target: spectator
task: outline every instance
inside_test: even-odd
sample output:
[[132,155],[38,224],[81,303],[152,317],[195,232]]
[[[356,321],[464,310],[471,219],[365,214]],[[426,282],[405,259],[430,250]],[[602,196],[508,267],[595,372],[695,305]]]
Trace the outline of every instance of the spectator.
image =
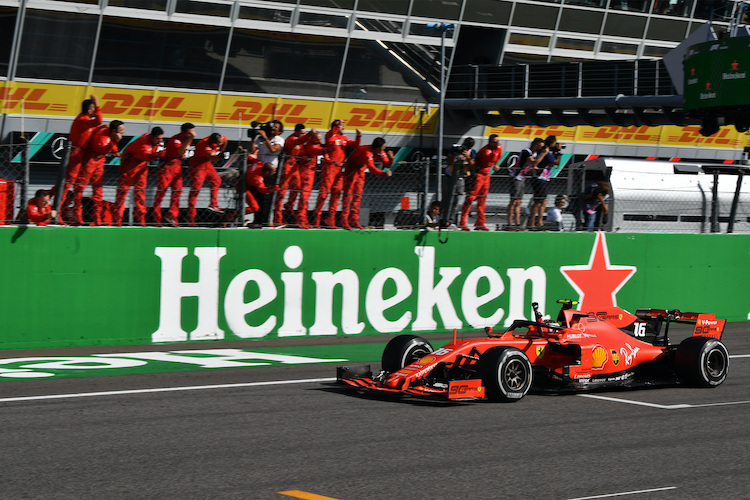
[[441,224],[441,203],[437,201],[433,201],[430,205],[425,217],[425,229],[432,229],[439,228]]
[[[70,151],[63,189],[59,194],[60,200],[59,207],[64,207],[69,190],[74,187],[84,160],[84,151],[95,130],[103,123],[102,113],[98,105],[98,100],[96,95],[92,94],[89,99],[82,101],[81,112],[74,120],[69,133]],[[60,187],[55,185],[52,190],[52,194]],[[58,217],[58,222],[64,224],[62,217]]]
[[476,199],[477,201],[477,216],[475,224],[475,230],[487,231],[485,211],[486,201],[490,185],[490,176],[493,171],[497,169],[497,164],[501,158],[503,152],[498,134],[493,134],[489,136],[488,143],[477,153],[475,161],[475,178],[473,187],[464,202],[461,215],[461,229],[466,231],[470,230],[467,226],[468,217],[471,206]]
[[44,226],[48,224],[56,217],[57,213],[52,207],[50,203],[50,195],[49,191],[42,189],[36,191],[35,197],[29,200],[26,211],[26,215],[29,222],[39,226]]
[[607,181],[602,180],[589,185],[583,195],[583,206],[585,221],[585,226],[587,231],[592,231],[599,228],[597,222],[597,216],[606,216],[608,213],[608,206],[607,204],[610,192],[610,187]]
[[516,229],[520,227],[522,198],[525,193],[525,179],[533,168],[538,165],[542,158],[539,154],[542,150],[544,146],[544,140],[540,138],[534,138],[529,148],[524,148],[520,153],[516,165],[511,171],[510,175],[511,179],[510,202],[507,208],[507,217],[509,229]]
[[183,185],[182,163],[187,149],[195,137],[195,129],[193,123],[184,123],[181,127],[181,131],[169,139],[166,146],[164,159],[157,171],[158,182],[153,205],[153,219],[155,224],[160,225],[162,221],[162,210],[161,205],[167,189],[172,189],[169,208],[165,218],[166,222],[175,227],[179,227],[179,208]]
[[[309,138],[309,134],[305,134],[305,124],[297,124],[294,131],[284,142],[283,148],[284,152],[284,160],[279,182],[279,189],[276,194],[274,214],[274,225],[279,226],[283,225],[283,208],[286,208],[287,212],[291,212],[296,198],[299,187],[299,159],[301,155],[302,148]],[[284,199],[287,193],[287,189],[291,189],[287,205],[283,207]]]
[[473,138],[468,137],[459,145],[457,144],[452,147],[451,152],[447,154],[442,189],[442,211],[445,215],[444,220],[449,221],[454,221],[458,204],[463,203],[465,195],[465,178],[470,176],[475,164],[476,152],[473,148],[475,142]]
[[74,217],[78,225],[83,224],[82,211],[82,195],[85,188],[90,181],[92,185],[92,194],[94,209],[92,226],[102,225],[103,197],[103,181],[104,165],[107,155],[112,153],[116,156],[120,156],[117,145],[124,133],[124,123],[119,120],[112,120],[108,126],[100,126],[92,135],[84,152],[83,165],[77,180],[73,194],[74,206]]
[[533,204],[531,214],[531,221],[530,225],[533,227],[540,227],[544,225],[543,221],[544,215],[546,209],[548,189],[551,172],[553,166],[559,164],[560,158],[560,151],[556,136],[548,136],[546,140],[543,149],[544,153],[540,152],[541,159],[539,163],[533,168],[531,180],[533,195]]
[[114,222],[117,226],[121,226],[127,196],[130,188],[134,187],[134,220],[142,226],[145,226],[146,203],[145,190],[147,185],[148,163],[156,160],[164,156],[163,141],[164,133],[162,127],[154,127],[150,133],[144,134],[127,145],[122,154],[122,162],[120,167],[116,199],[114,207]]
[[568,198],[564,195],[558,195],[555,199],[555,205],[547,211],[544,227],[546,229],[556,231],[562,231],[563,229],[562,211],[566,204]]
[[326,133],[326,146],[328,150],[328,160],[324,161],[321,168],[320,181],[316,206],[313,213],[313,226],[320,228],[323,206],[330,193],[329,207],[327,217],[322,221],[329,227],[336,227],[335,218],[343,186],[343,176],[342,169],[346,155],[347,148],[356,148],[360,146],[361,130],[356,129],[356,139],[352,141],[344,135],[344,122],[340,120],[334,120],[331,125],[331,129]]
[[268,220],[267,208],[269,207],[268,198],[275,191],[279,189],[277,184],[268,185],[275,177],[277,172],[277,168],[273,163],[269,162],[264,163],[260,160],[256,160],[248,166],[246,176],[246,213],[251,213],[255,214],[254,220],[250,228],[259,228],[266,224]]
[[296,222],[299,227],[305,229],[310,229],[308,218],[308,201],[312,191],[314,182],[314,177],[318,159],[322,154],[324,162],[330,160],[326,147],[321,144],[322,138],[321,134],[313,129],[311,132],[309,141],[304,144],[298,164],[299,178],[299,186],[300,194],[295,215]]
[[188,174],[191,186],[188,199],[188,210],[187,219],[190,226],[195,226],[196,208],[197,199],[205,181],[208,180],[210,188],[210,197],[209,210],[218,213],[225,213],[218,206],[218,190],[222,182],[215,169],[214,162],[220,159],[220,155],[226,147],[227,143],[226,137],[216,132],[198,142],[193,156],[189,162]]
[[344,195],[342,203],[341,226],[349,231],[352,227],[356,229],[363,229],[359,221],[359,213],[365,178],[365,169],[378,176],[391,176],[393,172],[379,169],[374,163],[376,156],[385,169],[393,163],[393,152],[385,150],[385,140],[381,137],[377,137],[370,146],[359,146],[348,158],[345,165],[343,188]]

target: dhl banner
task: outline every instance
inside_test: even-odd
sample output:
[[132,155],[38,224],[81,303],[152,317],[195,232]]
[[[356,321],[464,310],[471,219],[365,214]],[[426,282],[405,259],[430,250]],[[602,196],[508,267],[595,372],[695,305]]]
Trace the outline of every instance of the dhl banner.
[[411,134],[419,132],[421,126],[423,134],[434,134],[438,108],[432,108],[420,125],[420,117],[412,106],[358,102],[337,102],[317,100],[185,92],[107,87],[99,87],[19,82],[0,82],[0,108],[3,113],[18,115],[42,115],[74,118],[79,112],[81,102],[92,94],[97,95],[105,120],[118,119],[125,121],[188,122],[207,124],[248,126],[252,121],[264,122],[278,118],[287,128],[302,122],[309,128],[328,129],[334,119],[344,120],[348,129],[385,134]]
[[531,140],[536,137],[545,138],[550,135],[555,135],[560,142],[630,144],[678,147],[690,147],[705,146],[715,148],[740,149],[750,145],[750,135],[737,132],[735,128],[731,126],[722,127],[717,133],[709,137],[702,136],[699,132],[701,126],[696,125],[687,127],[671,126],[659,126],[655,127],[639,126],[624,127],[614,126],[593,127],[589,126],[566,127],[562,126],[543,127],[531,126],[522,127],[502,126],[487,128],[486,134],[496,134],[504,139]]

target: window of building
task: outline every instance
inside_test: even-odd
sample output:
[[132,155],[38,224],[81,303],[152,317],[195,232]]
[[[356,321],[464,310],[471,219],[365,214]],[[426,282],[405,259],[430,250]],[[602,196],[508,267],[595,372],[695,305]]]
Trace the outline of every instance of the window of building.
[[629,15],[610,13],[607,17],[603,34],[611,36],[617,36],[642,39],[646,24],[647,16]]
[[478,22],[492,24],[505,25],[509,23],[510,15],[512,6],[512,2],[498,2],[495,0],[466,0],[466,5],[463,20],[471,22]]
[[509,52],[504,52],[502,66],[517,64],[526,64],[533,63],[546,62],[548,56],[537,54],[528,54]]
[[544,6],[528,4],[516,3],[512,23],[513,26],[518,26],[529,27],[539,29],[547,29],[551,30],[555,29],[556,22],[560,8],[552,6]]
[[292,16],[292,11],[274,8],[270,8],[242,5],[238,15],[238,19],[244,19],[258,21],[284,23],[289,24]]
[[646,38],[654,40],[660,40],[680,42],[685,39],[688,25],[687,21],[682,21],[659,18],[654,18],[652,17],[649,24]]
[[533,46],[544,47],[549,47],[550,41],[550,37],[548,36],[527,34],[516,33],[512,33],[509,38],[509,43],[513,44]]
[[403,15],[408,15],[409,2],[404,0],[359,0],[357,7],[358,12],[370,12]]
[[401,33],[403,29],[403,22],[384,19],[361,17],[358,16],[354,25],[355,30],[372,32],[387,33]]
[[438,20],[458,21],[462,0],[419,0],[412,3],[411,15],[426,18],[432,18]]
[[610,0],[609,6],[610,10],[618,10],[632,12],[648,13],[650,6],[650,0]]
[[67,80],[88,81],[98,20],[98,16],[60,12],[27,10],[24,25],[16,72],[18,77]]
[[257,30],[235,29],[233,35],[223,88],[229,91],[282,94],[334,98],[344,53],[345,39],[338,37],[281,33]]
[[606,8],[608,0],[565,0],[565,5],[572,5],[588,7],[597,8]]
[[664,15],[680,17],[689,17],[691,14],[693,6],[693,0],[655,0],[652,13],[656,15]]
[[166,11],[167,0],[108,0],[108,6],[134,8],[147,10]]
[[[409,25],[409,34],[413,35],[426,36],[430,36],[438,38],[438,39],[435,43],[439,43],[439,38],[441,37],[441,29],[433,26],[429,26],[428,23],[411,22]],[[446,39],[450,39],[454,37],[455,29],[450,29],[445,31]]]
[[17,9],[9,7],[0,7],[0,76],[7,76],[9,72],[9,65],[16,19]]
[[664,56],[670,51],[672,50],[671,48],[658,46],[646,45],[643,51],[643,57],[658,57],[660,58]]
[[225,17],[229,17],[231,13],[231,5],[227,4],[206,2],[194,0],[177,0],[176,7],[176,12],[183,13],[210,16]]
[[600,51],[603,52],[631,55],[636,55],[638,50],[638,45],[634,44],[619,42],[603,41],[601,44]]
[[557,36],[555,47],[559,49],[593,51],[595,47],[595,40],[580,39],[576,38],[563,37]]
[[564,8],[561,14],[559,28],[560,31],[566,31],[576,33],[600,34],[602,23],[604,16],[603,12],[587,10]]
[[320,27],[345,29],[347,28],[348,20],[348,16],[339,16],[331,14],[321,14],[309,12],[299,12],[298,24]]
[[301,0],[301,5],[306,6],[311,6],[333,8],[339,9],[350,10],[351,11],[354,7],[354,0]]
[[726,20],[731,17],[734,4],[734,2],[723,0],[702,0],[697,3],[695,9],[694,17],[700,19]]
[[159,21],[153,21],[119,18],[104,18],[102,26],[94,73],[94,81],[101,82],[173,87],[214,89],[218,88],[230,28]]

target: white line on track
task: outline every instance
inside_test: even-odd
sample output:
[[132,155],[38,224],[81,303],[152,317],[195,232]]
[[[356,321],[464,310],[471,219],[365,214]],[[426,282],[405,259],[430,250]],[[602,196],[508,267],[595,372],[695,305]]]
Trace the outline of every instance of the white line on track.
[[750,401],[739,401],[699,404],[685,404],[665,405],[640,401],[636,401],[625,399],[589,394],[579,394],[576,396],[627,404],[636,405],[668,410],[694,408],[716,406],[722,406],[742,404],[749,404]]
[[678,488],[675,486],[669,486],[671,487],[654,488],[652,489],[638,490],[600,495],[583,497],[572,498],[566,500],[588,500],[604,498],[609,498],[613,497],[646,493],[670,490]]
[[277,385],[288,385],[308,383],[331,382],[337,380],[334,378],[318,378],[316,379],[306,379],[275,381],[244,383],[195,386],[173,387],[111,391],[49,395],[5,398],[0,399],[0,403],[10,402],[57,399],[119,395],[152,393],[215,389],[247,387],[253,387]]

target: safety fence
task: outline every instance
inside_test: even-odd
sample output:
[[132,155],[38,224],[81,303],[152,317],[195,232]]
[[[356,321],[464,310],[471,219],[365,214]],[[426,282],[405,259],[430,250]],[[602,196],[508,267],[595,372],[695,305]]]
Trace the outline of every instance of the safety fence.
[[[688,187],[667,188],[647,182],[639,184],[631,179],[612,179],[610,195],[606,198],[607,213],[600,207],[596,216],[596,229],[621,232],[661,231],[687,233],[729,232],[750,233],[750,195],[742,177],[721,175],[720,190],[712,191],[716,180],[707,175]],[[401,161],[392,166],[390,177],[367,174],[360,201],[359,222],[361,226],[376,229],[406,229],[423,228],[430,203],[441,199],[442,219],[453,223],[441,229],[459,229],[464,203],[463,191],[470,192],[474,182],[474,176],[466,178],[450,204],[445,189],[448,178],[443,174],[438,178],[435,158],[416,161]],[[307,192],[292,183],[285,192],[277,192],[268,196],[265,220],[258,220],[258,213],[248,213],[243,172],[246,166],[242,160],[227,168],[217,168],[223,184],[218,189],[218,211],[211,209],[210,189],[207,183],[201,190],[196,200],[195,225],[199,227],[300,227],[301,199],[307,198],[307,220],[313,226],[316,206],[320,208],[321,227],[333,216],[337,227],[342,227],[341,212],[345,193],[320,196],[320,164],[316,170],[313,186]],[[582,196],[597,179],[586,172],[566,167],[547,184],[546,196],[534,198],[531,182],[527,182],[520,208],[520,226],[508,226],[508,211],[512,183],[508,165],[491,175],[486,204],[486,222],[482,225],[490,230],[585,230]],[[28,200],[40,189],[49,189],[60,183],[61,163],[29,163],[29,146],[25,144],[0,145],[0,224],[23,223]],[[155,163],[149,167],[145,193],[145,226],[188,226],[188,202],[190,182],[186,161],[182,177],[183,189],[174,195],[178,210],[176,218],[170,217],[171,189],[165,192],[160,203],[161,221],[154,213],[160,167]],[[85,185],[78,200],[71,189],[60,206],[58,223],[83,226],[96,225],[94,193],[91,185]],[[119,164],[111,158],[102,175],[102,198],[99,225],[118,225],[116,207]],[[135,216],[138,212],[134,197],[134,189],[130,188],[123,204],[121,226],[142,225]],[[559,224],[534,216],[535,206],[544,215],[560,200],[563,223]],[[477,202],[468,207],[467,226],[473,230],[477,224]],[[281,220],[274,218],[274,209],[277,205],[281,210]],[[337,203],[333,214],[328,210],[332,200]],[[51,200],[53,204],[60,199],[59,194]],[[267,181],[272,185],[278,178]]]

